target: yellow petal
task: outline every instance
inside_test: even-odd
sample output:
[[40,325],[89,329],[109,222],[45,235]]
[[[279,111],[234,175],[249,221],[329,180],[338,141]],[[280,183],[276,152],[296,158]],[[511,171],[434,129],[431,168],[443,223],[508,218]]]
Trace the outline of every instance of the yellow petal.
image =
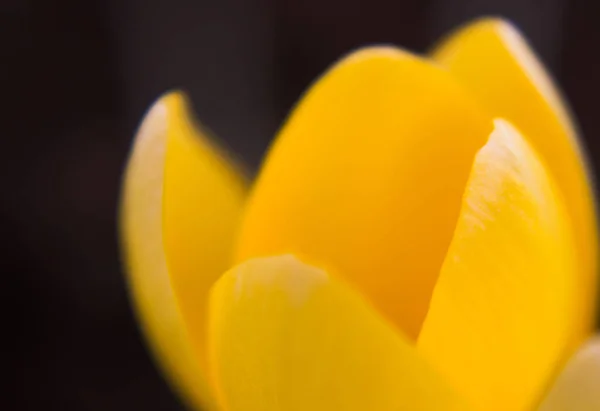
[[332,274],[341,275],[360,289],[391,320],[413,338],[417,335],[428,306],[429,299],[454,228],[462,193],[475,152],[483,145],[492,128],[492,122],[462,90],[448,73],[427,62],[401,50],[380,47],[358,51],[338,63],[311,88],[280,133],[266,160],[249,200],[242,226],[236,261],[258,256],[293,253],[309,263],[326,268]]
[[290,255],[250,260],[229,271],[216,284],[210,298],[209,355],[212,373],[226,409],[232,411],[297,411],[432,410],[465,410],[464,405],[419,356],[414,348],[366,304],[360,296],[340,282],[328,277],[325,272],[302,263]]
[[448,68],[481,102],[495,116],[506,118],[521,130],[546,163],[562,194],[574,226],[580,261],[580,312],[577,316],[581,322],[582,333],[580,339],[590,332],[593,318],[596,287],[597,250],[598,246],[593,195],[585,165],[582,150],[577,141],[577,134],[560,94],[526,42],[512,25],[499,19],[484,19],[459,30],[445,41],[433,54],[433,58]]
[[170,283],[163,246],[162,217],[162,204],[164,169],[167,134],[168,109],[165,103],[166,98],[161,98],[147,114],[137,135],[128,165],[123,188],[121,219],[122,240],[129,278],[131,291],[139,320],[150,345],[157,359],[166,372],[178,391],[182,392],[185,399],[198,408],[205,404],[210,397],[208,386],[187,342],[187,338]]
[[581,348],[572,358],[554,383],[548,395],[540,407],[540,411],[596,411],[600,410],[600,339],[596,337]]
[[564,354],[574,331],[574,311],[577,298],[575,272],[577,268],[574,243],[565,208],[554,184],[537,155],[520,134],[505,121],[496,120],[496,128],[488,142],[477,155],[466,190],[458,224],[431,301],[431,306],[418,341],[419,350],[478,408],[488,410],[527,410],[537,400],[550,375]]
[[[122,196],[121,225],[124,254],[127,264],[131,290],[141,325],[157,358],[179,390],[183,392],[185,399],[198,408],[213,404],[204,371],[193,353],[169,276],[171,274],[176,285],[181,284],[181,273],[169,273],[168,266],[178,268],[181,254],[189,250],[189,244],[183,244],[180,254],[169,255],[168,265],[165,245],[169,246],[169,234],[174,231],[173,225],[194,219],[194,228],[198,228],[198,219],[214,219],[212,215],[203,214],[207,208],[203,203],[195,209],[200,213],[189,217],[190,209],[181,208],[168,211],[166,222],[163,214],[165,177],[169,193],[167,204],[191,198],[190,190],[198,195],[207,187],[198,182],[203,178],[212,182],[211,191],[218,191],[218,185],[230,184],[226,179],[218,180],[219,175],[216,171],[210,172],[206,164],[221,161],[204,140],[195,140],[196,134],[189,128],[183,128],[182,95],[171,94],[161,98],[146,115],[135,141],[125,176]],[[197,244],[204,244],[208,235],[213,242],[210,250],[198,250],[211,256],[203,258],[211,262],[202,267],[202,257],[197,257],[196,278],[189,281],[189,287],[196,287],[188,292],[202,298],[208,285],[216,276],[213,270],[226,266],[228,262],[215,263],[217,258],[225,260],[223,248],[229,247],[229,241],[222,230],[209,224],[207,229],[197,231]],[[190,175],[184,176],[173,171],[173,166],[168,165],[165,171],[165,162],[171,163],[174,156],[186,167],[196,163],[196,168],[188,169]],[[204,190],[203,202],[212,202],[219,198]],[[185,149],[185,144],[194,148]],[[181,214],[175,216],[174,210]]]
[[233,243],[243,207],[246,192],[245,183],[241,173],[192,121],[181,95],[175,94],[168,97],[167,105],[170,111],[164,185],[164,243],[172,285],[193,347],[196,351],[203,368],[205,367],[205,326],[208,293],[215,280],[231,266]]

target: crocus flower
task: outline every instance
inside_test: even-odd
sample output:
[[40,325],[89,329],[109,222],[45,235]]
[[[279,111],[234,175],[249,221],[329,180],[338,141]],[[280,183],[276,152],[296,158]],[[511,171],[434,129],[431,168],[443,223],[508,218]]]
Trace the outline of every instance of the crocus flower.
[[234,411],[347,410],[579,410],[599,410],[600,344],[588,340],[593,331],[597,239],[593,193],[573,124],[558,91],[520,34],[506,21],[485,18],[455,32],[425,58],[393,47],[365,48],[341,60],[311,86],[280,130],[253,183],[249,184],[238,166],[190,118],[183,95],[166,94],[150,109],[137,134],[124,182],[122,213],[123,242],[133,296],[141,324],[163,368],[193,407]]

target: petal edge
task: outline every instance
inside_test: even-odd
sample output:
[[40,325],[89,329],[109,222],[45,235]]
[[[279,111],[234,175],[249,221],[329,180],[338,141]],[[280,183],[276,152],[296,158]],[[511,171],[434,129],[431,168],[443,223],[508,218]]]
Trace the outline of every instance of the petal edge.
[[432,298],[430,309],[418,341],[419,350],[478,408],[492,410],[525,410],[532,406],[538,398],[556,366],[568,352],[577,328],[573,324],[577,299],[575,274],[577,266],[571,228],[556,187],[532,148],[510,124],[496,119],[496,129],[476,157],[464,197],[460,218]]
[[305,265],[290,255],[250,260],[229,271],[216,284],[211,296],[209,329],[211,370],[223,403],[230,411],[361,410],[396,411],[400,409],[429,410],[466,410],[465,406],[455,394],[419,356],[415,349],[374,312],[357,294],[319,269]]

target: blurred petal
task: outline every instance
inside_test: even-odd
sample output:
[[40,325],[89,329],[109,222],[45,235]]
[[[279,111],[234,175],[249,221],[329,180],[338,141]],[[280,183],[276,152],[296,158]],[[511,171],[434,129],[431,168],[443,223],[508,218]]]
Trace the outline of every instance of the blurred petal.
[[123,187],[121,218],[122,239],[131,289],[138,317],[151,347],[157,359],[184,398],[197,408],[211,403],[208,385],[191,351],[170,283],[163,246],[162,215],[162,204],[164,169],[167,135],[168,110],[165,96],[152,107],[146,116],[138,132],[129,161]]
[[580,266],[580,314],[582,331],[577,342],[590,332],[593,318],[596,287],[597,250],[598,246],[593,195],[585,165],[582,150],[577,141],[577,135],[561,96],[544,68],[526,42],[512,25],[499,19],[484,19],[459,30],[447,39],[434,53],[434,59],[446,66],[482,103],[495,116],[506,118],[521,130],[546,163],[549,171],[556,180],[573,223],[578,247]]
[[206,133],[195,124],[186,107],[186,100],[179,94],[169,95],[167,102],[171,115],[169,123],[164,186],[164,241],[171,281],[192,345],[205,368],[206,313],[208,293],[215,280],[231,266],[234,238],[238,228],[246,192],[245,181],[236,166],[206,137]]
[[596,411],[600,410],[600,339],[597,338],[592,340],[580,349],[569,362],[563,371],[553,385],[548,395],[540,407],[540,411]]
[[[164,217],[162,208],[174,202],[185,200],[199,200],[200,192],[205,193],[204,202],[212,202],[220,198],[212,192],[218,192],[217,172],[210,173],[208,165],[220,160],[204,139],[196,139],[196,132],[183,127],[182,96],[178,94],[171,94],[161,98],[146,115],[136,138],[126,172],[123,189],[121,222],[122,236],[131,289],[139,318],[151,346],[161,364],[189,402],[198,408],[212,405],[210,390],[203,370],[193,352],[176,299],[172,284],[181,286],[182,281],[187,281],[190,288],[184,296],[192,294],[205,301],[206,297],[205,290],[216,276],[213,271],[226,266],[223,248],[231,246],[222,229],[209,224],[201,231],[198,226],[200,219],[213,220],[214,216],[206,213],[207,205],[198,204],[192,217],[190,209],[167,209]],[[192,220],[189,229],[196,229],[196,244],[206,244],[206,237],[212,238],[211,250],[198,249],[196,279],[185,278],[186,272],[168,272],[165,245],[169,251],[169,237],[175,230],[172,225]],[[189,169],[189,177],[175,172],[170,164],[175,155],[184,168],[197,163],[196,169]],[[188,243],[181,245],[182,251],[168,258],[169,267],[179,269],[181,257],[189,248]],[[198,184],[203,177],[213,182],[213,186]],[[165,183],[169,188],[169,197],[162,196]],[[195,148],[186,149],[182,141]],[[202,265],[203,258],[211,263]],[[191,197],[190,192],[195,193],[199,197]],[[215,261],[219,258],[224,259],[219,264]],[[230,184],[225,179],[220,184]]]
[[448,73],[427,62],[400,50],[381,47],[358,51],[338,63],[315,84],[304,97],[279,135],[265,162],[248,204],[241,230],[237,262],[256,256],[292,253],[312,264],[326,268],[331,274],[339,274],[356,286],[391,320],[413,338],[418,334],[458,215],[462,194],[475,153],[484,143],[492,128],[492,122],[462,90]]
[[209,356],[214,379],[227,410],[236,411],[377,410],[466,410],[465,406],[418,355],[417,350],[371,309],[359,295],[340,282],[328,277],[325,272],[302,263],[290,255],[250,260],[226,273],[216,284],[210,298],[209,343]]
[[418,341],[418,348],[476,408],[488,410],[528,410],[538,398],[550,375],[565,354],[574,330],[575,303],[577,299],[575,247],[565,209],[556,187],[537,155],[520,134],[505,121],[495,120],[496,128],[486,145],[477,155],[465,194],[458,224],[431,301],[431,306]]

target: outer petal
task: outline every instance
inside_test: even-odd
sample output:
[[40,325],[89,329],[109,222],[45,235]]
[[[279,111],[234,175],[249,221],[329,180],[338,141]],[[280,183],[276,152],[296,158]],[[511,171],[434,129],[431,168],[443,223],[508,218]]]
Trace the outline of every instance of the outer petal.
[[226,409],[233,411],[356,410],[464,410],[458,399],[418,355],[415,349],[378,315],[354,292],[322,271],[302,263],[290,256],[283,256],[251,260],[233,269],[217,282],[211,296],[209,330],[211,367]]
[[525,135],[547,164],[549,171],[556,180],[574,225],[581,267],[580,272],[580,312],[577,316],[581,321],[582,332],[577,341],[590,332],[593,318],[596,286],[597,251],[598,247],[596,221],[592,190],[584,162],[582,151],[577,142],[577,134],[558,91],[526,42],[512,25],[499,19],[484,19],[459,30],[443,43],[433,54],[434,59],[446,66],[490,111],[493,115],[505,118],[517,126]]
[[538,398],[550,375],[564,355],[575,331],[573,323],[575,306],[578,297],[575,274],[577,268],[574,243],[567,216],[556,188],[533,149],[508,123],[497,119],[496,128],[488,143],[477,155],[466,191],[457,228],[432,298],[430,309],[418,341],[418,347],[438,368],[480,410],[528,410]]
[[231,267],[234,239],[238,228],[246,193],[245,181],[236,166],[207,138],[205,133],[193,123],[187,111],[184,99],[179,95],[171,95],[167,103],[172,114],[169,120],[168,139],[165,170],[164,219],[164,242],[172,285],[193,346],[204,368],[206,315],[208,293],[214,282],[224,271]]
[[418,333],[457,218],[462,193],[475,152],[483,145],[492,128],[492,122],[462,90],[446,72],[427,62],[400,50],[384,47],[361,50],[342,60],[311,88],[280,133],[265,162],[248,204],[241,231],[237,260],[290,252],[315,265],[326,267],[329,272],[342,275],[361,290],[388,317],[414,338]]
[[548,395],[540,407],[540,411],[595,411],[600,410],[600,340],[596,337],[581,348],[573,357],[553,385]]
[[[172,196],[185,197],[182,188],[197,194],[207,188],[197,180],[203,178],[212,181],[211,192],[205,191],[204,203],[217,200],[211,194],[231,183],[206,170],[207,165],[201,162],[212,156],[215,161],[220,161],[203,140],[194,140],[195,136],[190,129],[183,130],[175,125],[181,122],[183,97],[178,94],[170,94],[160,99],[147,114],[138,132],[128,164],[123,187],[121,218],[122,237],[132,294],[143,329],[157,358],[179,390],[183,391],[187,400],[198,408],[213,404],[204,371],[195,357],[176,300],[169,274],[164,244],[165,238],[164,231],[172,232],[171,224],[189,220],[212,219],[212,215],[203,214],[207,206],[198,206],[199,214],[191,217],[187,214],[190,210],[183,210],[172,223],[163,219],[163,190],[165,175],[169,177],[167,183],[181,188],[170,190],[169,202],[178,200]],[[208,236],[213,241],[210,250],[203,249],[202,253],[212,255],[206,259],[222,258],[220,269],[226,265],[223,248],[229,248],[229,240],[222,231],[209,224],[207,229],[196,231],[199,244]],[[204,292],[208,282],[215,278],[216,262],[202,266],[200,256],[195,279],[189,283],[200,300],[205,297]],[[165,172],[165,160],[174,156],[188,166],[196,164],[195,168],[189,169],[190,176],[178,175],[168,168]],[[196,149],[185,150],[180,147],[173,152],[167,153],[167,144],[171,148],[174,139],[187,141],[187,144],[201,146]],[[173,274],[174,283],[178,284],[180,272]],[[179,261],[176,255],[172,260]],[[200,156],[199,150],[205,150]]]

